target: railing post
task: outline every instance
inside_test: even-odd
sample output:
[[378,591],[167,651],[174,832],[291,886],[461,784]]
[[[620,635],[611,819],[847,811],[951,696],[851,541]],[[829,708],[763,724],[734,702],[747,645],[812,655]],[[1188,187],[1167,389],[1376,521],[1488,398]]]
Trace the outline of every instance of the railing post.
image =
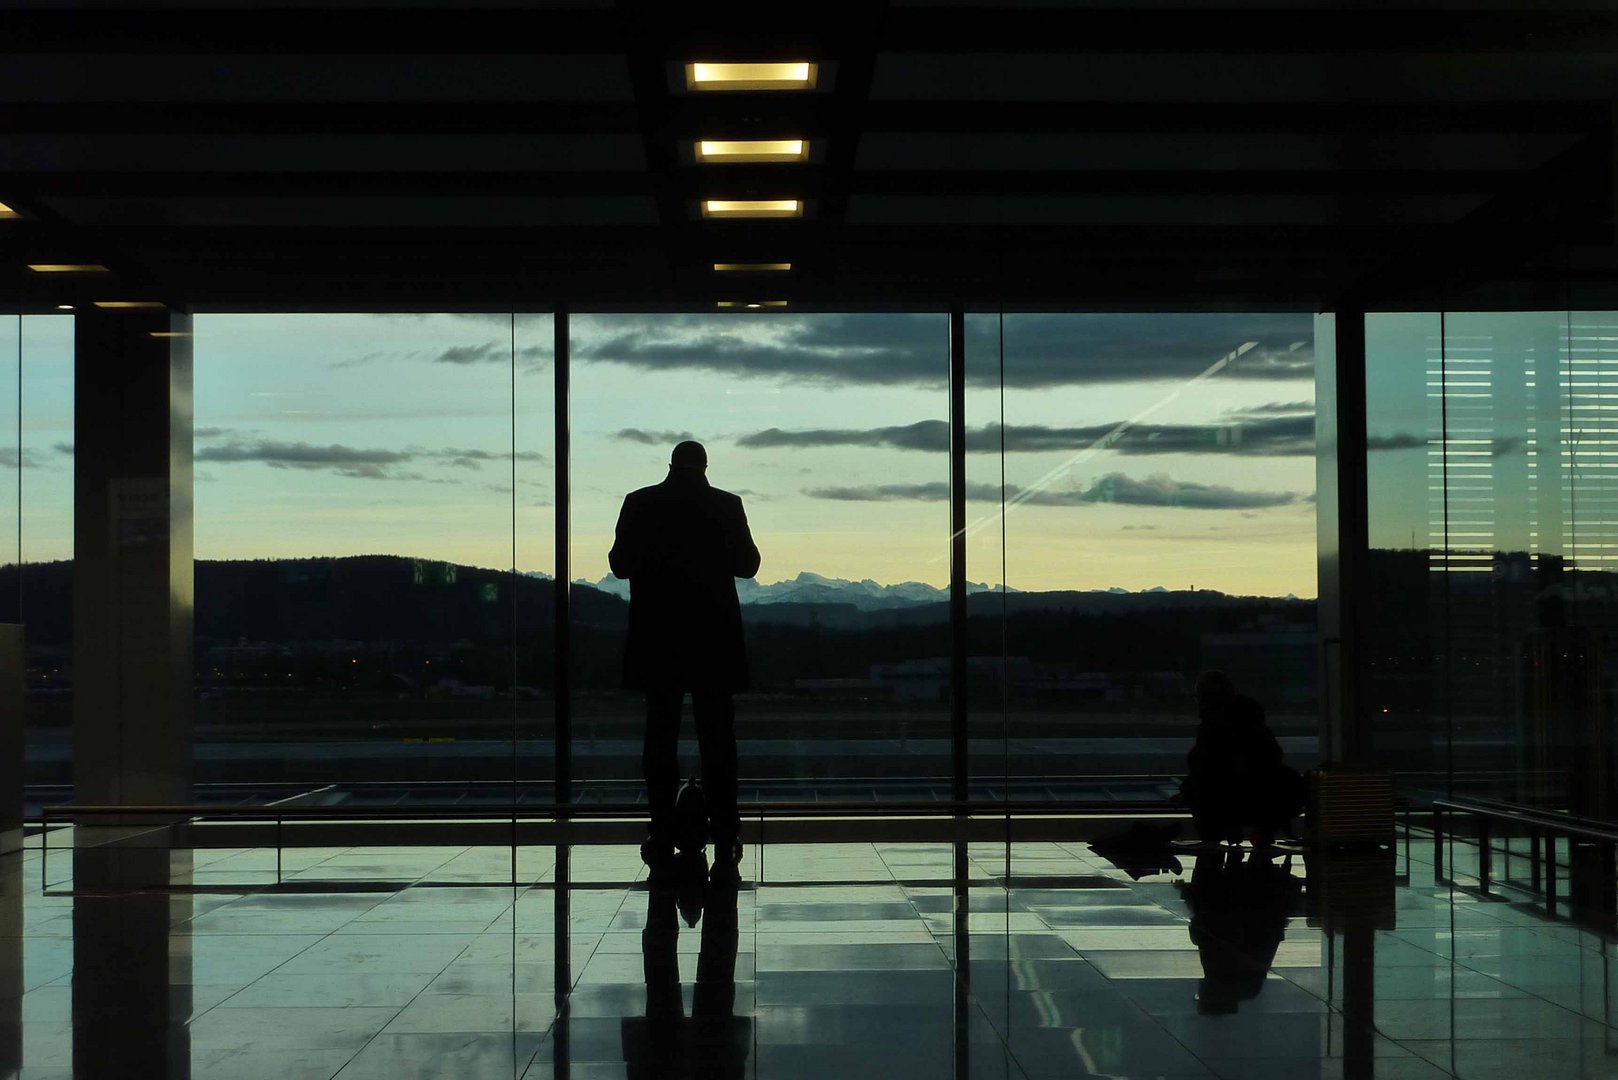
[[1444,809],[1435,802],[1432,810],[1433,820],[1432,830],[1434,841],[1434,877],[1435,883],[1442,883],[1444,879],[1445,859],[1444,845],[1445,841],[1443,819]]
[[1480,891],[1487,895],[1489,890],[1490,876],[1490,826],[1487,816],[1480,814],[1474,814],[1477,825],[1479,854],[1478,859],[1478,879]]

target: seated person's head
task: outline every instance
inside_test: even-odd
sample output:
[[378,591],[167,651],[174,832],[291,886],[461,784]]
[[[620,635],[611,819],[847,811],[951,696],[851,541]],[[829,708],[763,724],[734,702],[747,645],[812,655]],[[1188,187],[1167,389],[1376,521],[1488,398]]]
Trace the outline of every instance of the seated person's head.
[[1198,715],[1204,719],[1223,714],[1236,695],[1234,684],[1226,672],[1216,670],[1206,670],[1199,676],[1196,686],[1196,694]]

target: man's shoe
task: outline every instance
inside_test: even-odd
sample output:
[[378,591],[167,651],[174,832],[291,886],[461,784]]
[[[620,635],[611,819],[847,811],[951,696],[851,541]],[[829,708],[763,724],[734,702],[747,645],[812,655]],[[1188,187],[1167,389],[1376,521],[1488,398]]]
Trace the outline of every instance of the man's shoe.
[[676,855],[672,843],[657,841],[649,837],[639,846],[642,860],[649,870],[649,880],[655,884],[670,880],[676,867]]

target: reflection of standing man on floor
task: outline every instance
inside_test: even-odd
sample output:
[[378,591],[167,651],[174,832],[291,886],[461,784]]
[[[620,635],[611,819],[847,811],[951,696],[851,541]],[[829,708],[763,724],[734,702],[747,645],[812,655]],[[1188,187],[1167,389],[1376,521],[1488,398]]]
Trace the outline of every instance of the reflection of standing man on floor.
[[711,487],[706,478],[707,456],[702,444],[687,440],[674,448],[667,478],[662,483],[629,493],[624,502],[609,559],[614,576],[631,581],[630,619],[624,662],[625,685],[646,692],[647,718],[642,762],[651,814],[650,834],[642,847],[643,859],[656,871],[673,858],[675,799],[679,779],[677,750],[683,696],[690,691],[699,744],[710,831],[715,844],[715,874],[733,875],[740,856],[733,693],[747,686],[748,670],[735,578],[755,576],[760,562],[739,496]]

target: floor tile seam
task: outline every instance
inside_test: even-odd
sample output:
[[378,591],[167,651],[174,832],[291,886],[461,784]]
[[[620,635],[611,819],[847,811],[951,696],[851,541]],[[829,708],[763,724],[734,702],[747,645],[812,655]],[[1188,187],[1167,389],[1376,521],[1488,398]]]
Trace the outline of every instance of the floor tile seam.
[[1571,1009],[1557,1001],[1499,977],[1480,970],[1458,960],[1451,960],[1452,967],[1458,966],[1473,974],[1498,983],[1508,988],[1519,992],[1532,999],[1544,1002],[1578,1018],[1591,1021],[1613,1030],[1618,1030],[1618,1026],[1605,1020],[1590,1016],[1584,1012]]
[[[285,966],[306,953],[310,950],[315,948],[340,932],[342,928],[353,922],[357,915],[337,927],[325,933],[316,936],[316,940],[311,942],[302,949],[288,957],[269,970],[261,974],[251,982],[234,992],[226,998],[194,1017],[187,1021],[187,1025],[217,1008],[221,1007],[225,1002],[230,1000],[241,993],[255,985],[260,981],[270,975],[281,971]],[[393,1018],[389,1019],[388,1023],[397,1018],[398,1012],[402,1012],[404,1008],[408,1007],[409,1002],[405,1006],[401,1006]],[[437,974],[433,976],[434,979],[443,974],[442,969]],[[463,954],[465,949],[471,946],[468,945],[462,949]],[[416,996],[419,997],[422,991],[418,991]],[[425,880],[425,878],[418,878],[417,881]],[[365,1045],[369,1045],[370,1041],[368,1039]],[[386,901],[378,900],[378,904]],[[457,954],[456,959],[458,959],[460,954]],[[372,908],[366,908],[367,912]],[[428,983],[430,986],[431,978]],[[412,1002],[416,999],[411,998]],[[372,1039],[376,1038],[373,1034]],[[357,1057],[358,1051],[355,1052]],[[394,895],[398,895],[397,891]],[[424,985],[423,991],[426,989]],[[451,963],[455,962],[452,959]]]

